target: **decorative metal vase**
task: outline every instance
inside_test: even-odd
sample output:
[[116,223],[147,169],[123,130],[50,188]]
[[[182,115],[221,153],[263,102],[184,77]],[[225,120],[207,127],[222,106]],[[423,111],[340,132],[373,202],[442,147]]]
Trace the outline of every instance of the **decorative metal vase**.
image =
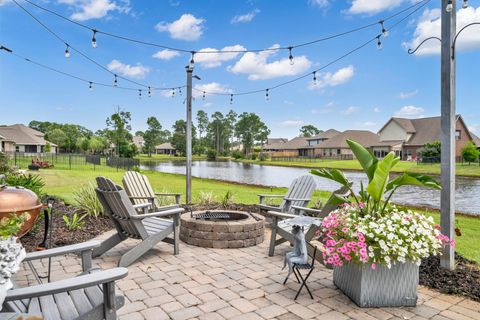
[[384,266],[378,265],[374,271],[370,264],[358,265],[353,263],[349,263],[343,266],[334,268],[333,279],[335,285],[346,295],[360,307],[411,307],[416,305],[418,297],[417,288],[419,280],[419,267],[414,263],[408,261],[405,263],[397,263],[392,265],[391,270]]

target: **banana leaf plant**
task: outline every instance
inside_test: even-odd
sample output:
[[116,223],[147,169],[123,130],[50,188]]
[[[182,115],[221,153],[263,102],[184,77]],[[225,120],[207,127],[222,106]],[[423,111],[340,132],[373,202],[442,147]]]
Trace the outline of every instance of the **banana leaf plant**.
[[337,203],[349,203],[353,200],[360,209],[363,215],[370,214],[379,217],[383,216],[387,211],[391,197],[399,187],[408,185],[432,188],[435,189],[441,189],[440,184],[432,178],[428,176],[416,173],[410,173],[406,172],[390,180],[390,173],[394,167],[400,160],[393,151],[389,153],[382,159],[377,159],[373,153],[358,143],[352,140],[346,141],[356,158],[359,162],[368,179],[368,185],[365,187],[361,181],[359,195],[355,194],[352,187],[353,185],[340,170],[328,168],[323,168],[309,171],[313,174],[328,179],[332,180],[350,189],[352,200],[338,196]]

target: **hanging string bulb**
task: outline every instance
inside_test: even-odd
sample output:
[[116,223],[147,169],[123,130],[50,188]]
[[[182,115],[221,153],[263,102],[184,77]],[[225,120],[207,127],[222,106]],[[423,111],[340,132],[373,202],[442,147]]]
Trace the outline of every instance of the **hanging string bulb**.
[[205,100],[206,95],[205,91],[203,91],[202,100]]
[[143,98],[142,97],[142,90],[140,89],[138,89],[139,95],[139,99]]
[[151,97],[152,92],[151,94],[151,88],[152,87],[148,86],[148,97]]
[[266,92],[265,97],[266,101],[269,101],[270,100],[269,93],[269,89],[266,89]]
[[195,51],[191,51],[191,58],[189,62],[189,68],[192,69],[194,68],[194,56],[196,52]]
[[178,89],[178,92],[181,97],[182,95],[182,91],[180,86]]
[[118,85],[117,76],[118,75],[114,74],[114,80],[113,84],[116,88]]
[[65,52],[65,57],[68,58],[70,57],[69,45],[66,43],[65,42],[66,47]]
[[175,88],[170,89],[172,90],[171,93],[171,97],[174,98],[175,96]]
[[468,0],[463,0],[463,3],[462,8],[464,9],[468,8]]
[[315,72],[314,70],[313,75],[313,83],[316,87],[317,83],[316,70]]
[[92,84],[93,84],[90,80],[89,85],[89,90],[92,91],[93,89]]
[[292,53],[292,51],[293,47],[289,47],[288,50],[289,48],[289,55],[290,65],[294,65],[294,59]]
[[448,0],[448,2],[446,8],[446,12],[450,13],[451,11],[452,13],[453,7],[453,2],[452,0]]
[[384,38],[388,37],[389,34],[384,25],[384,20],[382,20],[380,21],[381,27],[381,33]]
[[232,106],[233,102],[233,94],[230,94],[230,103]]
[[379,35],[376,37],[377,41],[377,49],[381,50],[382,48],[382,44],[380,38],[382,37]]
[[92,32],[93,30],[93,35],[92,37],[91,44],[93,48],[97,48],[97,44],[96,37],[97,30],[93,29]]

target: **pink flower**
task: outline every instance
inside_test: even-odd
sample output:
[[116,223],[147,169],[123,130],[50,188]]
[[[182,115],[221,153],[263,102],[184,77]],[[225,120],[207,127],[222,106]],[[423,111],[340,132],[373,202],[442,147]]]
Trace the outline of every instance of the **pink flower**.
[[327,260],[328,265],[329,264],[333,264],[334,262],[333,258],[329,257]]
[[343,233],[347,233],[348,232],[348,228],[344,227],[343,226],[342,231]]
[[349,255],[345,255],[344,258],[345,260],[350,261],[351,260],[351,256]]
[[371,264],[371,269],[376,270],[376,264],[374,263]]

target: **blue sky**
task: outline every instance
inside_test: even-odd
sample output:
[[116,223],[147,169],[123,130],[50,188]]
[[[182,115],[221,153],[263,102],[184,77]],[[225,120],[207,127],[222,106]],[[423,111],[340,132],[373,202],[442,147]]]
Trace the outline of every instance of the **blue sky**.
[[[367,129],[376,131],[393,115],[411,117],[438,115],[440,110],[439,48],[436,42],[428,43],[418,55],[407,55],[406,48],[419,42],[426,37],[439,34],[439,0],[431,2],[390,32],[387,38],[382,39],[383,49],[379,51],[373,43],[317,74],[318,84],[314,87],[310,77],[270,92],[270,100],[266,102],[264,93],[235,97],[231,105],[228,96],[208,96],[205,101],[199,96],[194,102],[194,110],[203,109],[210,114],[216,111],[256,112],[272,130],[272,137],[295,137],[302,124],[312,124],[322,129]],[[380,20],[411,5],[411,0],[368,1],[364,0],[342,1],[337,0],[193,1],[179,0],[159,1],[87,0],[31,0],[34,2],[91,27],[117,34],[196,51],[207,48],[220,50],[226,47],[254,49],[298,44]],[[182,97],[170,98],[168,93],[157,92],[149,99],[144,92],[141,100],[136,92],[97,87],[89,92],[88,84],[53,73],[1,52],[0,57],[0,120],[1,124],[26,123],[33,119],[80,124],[94,130],[105,128],[105,120],[118,106],[132,113],[132,130],[145,130],[147,117],[156,116],[165,128],[170,128],[174,121],[185,117],[184,92]],[[195,73],[203,79],[195,82],[198,89],[230,93],[267,88],[314,70],[379,34],[380,24],[343,37],[293,50],[295,65],[288,64],[288,52],[280,51],[258,54],[252,53],[242,54],[196,55]],[[186,77],[184,67],[190,58],[187,53],[164,52],[160,49],[131,43],[97,34],[98,48],[91,47],[91,32],[38,9],[21,0],[16,0],[72,45],[114,72],[147,85],[169,87],[183,85]],[[10,0],[0,0],[0,42],[18,54],[69,73],[98,82],[113,83],[113,76],[72,51],[69,59],[64,56],[65,46],[42,28]],[[462,114],[471,129],[480,133],[480,90],[478,90],[480,27],[472,27],[460,36],[457,69],[457,112]],[[473,0],[468,9],[460,9],[458,13],[459,27],[469,22],[480,21],[480,0]],[[120,78],[119,85],[131,85]]]

